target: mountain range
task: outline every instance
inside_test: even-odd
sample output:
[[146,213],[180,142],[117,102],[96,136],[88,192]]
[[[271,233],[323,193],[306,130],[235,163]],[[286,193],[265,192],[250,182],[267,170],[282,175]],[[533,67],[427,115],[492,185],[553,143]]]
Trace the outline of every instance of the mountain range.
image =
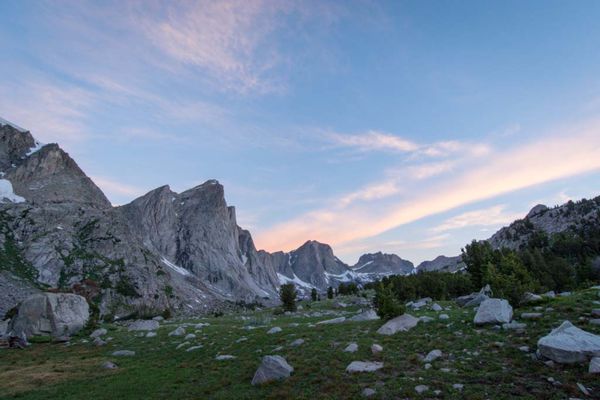
[[[0,118],[0,290],[0,316],[31,293],[41,290],[65,290],[84,294],[97,308],[100,317],[124,317],[132,314],[155,315],[166,310],[180,314],[203,313],[226,307],[237,302],[270,304],[277,302],[279,285],[290,282],[306,294],[314,288],[321,292],[347,282],[365,283],[386,276],[436,270],[455,272],[465,268],[459,257],[440,257],[421,263],[418,267],[394,254],[373,253],[362,255],[355,266],[349,266],[336,257],[329,245],[310,240],[294,251],[270,253],[256,248],[250,232],[237,225],[236,209],[226,203],[223,185],[214,179],[179,194],[167,186],[159,187],[123,206],[113,207],[101,190],[57,144],[42,145],[27,131]],[[572,211],[536,206],[525,218],[501,230],[488,240],[495,246],[518,246],[531,226],[551,232],[560,231],[580,216]]]

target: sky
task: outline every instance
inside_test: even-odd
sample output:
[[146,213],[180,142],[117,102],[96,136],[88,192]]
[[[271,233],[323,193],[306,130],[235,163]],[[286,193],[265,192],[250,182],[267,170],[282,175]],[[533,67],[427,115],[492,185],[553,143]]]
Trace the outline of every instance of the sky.
[[473,239],[485,239],[539,203],[551,206],[600,194],[600,1],[323,1],[248,0],[232,1],[47,1],[9,0],[0,2],[0,116],[31,131],[41,142],[58,142],[117,206],[167,183],[177,193],[214,178],[224,185],[228,204],[235,205],[239,224],[251,231],[258,249],[290,251],[310,239],[330,244],[340,259],[353,265],[362,253],[381,251],[395,253],[416,263],[441,255],[454,256]]

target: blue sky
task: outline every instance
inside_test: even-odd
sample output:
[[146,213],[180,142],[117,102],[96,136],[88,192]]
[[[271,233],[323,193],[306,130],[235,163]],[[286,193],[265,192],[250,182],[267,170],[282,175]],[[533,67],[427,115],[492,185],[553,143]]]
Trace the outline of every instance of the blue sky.
[[43,142],[59,142],[117,206],[166,183],[179,192],[214,177],[224,184],[228,203],[236,206],[239,224],[252,230],[258,248],[291,250],[310,238],[331,244],[339,257],[352,265],[362,253],[383,250],[417,262],[442,254],[455,256],[470,239],[483,239],[539,203],[552,205],[600,194],[600,3],[596,1],[475,1],[471,2],[271,1],[244,0],[211,2],[107,1],[0,1],[0,116],[28,129]]

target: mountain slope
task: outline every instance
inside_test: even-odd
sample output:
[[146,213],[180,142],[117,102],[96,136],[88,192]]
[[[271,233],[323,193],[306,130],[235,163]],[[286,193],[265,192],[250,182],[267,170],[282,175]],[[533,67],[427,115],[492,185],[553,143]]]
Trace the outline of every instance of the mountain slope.
[[593,199],[584,199],[576,202],[570,201],[562,205],[551,208],[541,205],[533,207],[524,219],[515,221],[508,226],[501,229],[488,239],[493,248],[500,248],[504,247],[512,249],[518,249],[529,241],[536,232],[543,232],[549,235],[562,232],[571,229],[578,229],[587,225],[596,225],[600,224],[600,196]]

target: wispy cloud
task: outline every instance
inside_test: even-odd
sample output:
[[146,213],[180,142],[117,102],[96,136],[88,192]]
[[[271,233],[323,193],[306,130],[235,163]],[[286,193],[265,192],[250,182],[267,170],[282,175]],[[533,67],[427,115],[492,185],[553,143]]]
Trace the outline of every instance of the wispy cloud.
[[284,18],[293,8],[293,3],[261,0],[228,0],[219,2],[210,1],[163,3],[153,9],[151,13],[142,12],[136,15],[137,23],[153,44],[171,58],[185,65],[200,68],[217,80],[223,88],[240,92],[251,91],[263,92],[273,90],[276,84],[267,75],[281,60],[281,56],[269,38],[283,24]]
[[430,144],[420,144],[393,134],[376,131],[370,131],[360,134],[350,134],[330,133],[325,136],[336,146],[350,148],[362,152],[367,152],[380,151],[394,153],[405,153],[415,155],[422,155],[430,157],[446,157],[455,154],[461,153],[476,156],[483,156],[489,153],[490,149],[486,144],[478,143],[468,143],[457,141],[442,141]]
[[431,230],[435,232],[440,232],[476,226],[490,226],[506,224],[523,217],[523,215],[506,211],[506,205],[496,205],[488,208],[470,211],[455,216],[446,220]]
[[1,87],[3,93],[11,93],[11,96],[0,96],[0,113],[8,119],[30,131],[40,140],[44,142],[60,142],[68,146],[84,139],[90,134],[85,130],[87,114],[95,98],[94,94],[77,86],[62,84],[53,84],[37,80],[24,83],[12,82]]
[[260,232],[257,236],[259,246],[269,249],[292,249],[308,238],[324,241],[336,245],[377,235],[396,227],[464,205],[558,179],[588,172],[600,170],[600,121],[594,121],[561,130],[559,134],[553,134],[514,148],[492,153],[476,165],[471,165],[443,181],[435,180],[429,183],[421,182],[409,194],[382,202],[374,202],[364,205],[347,205],[343,200],[346,196],[341,197],[339,202],[330,207],[313,211]]

